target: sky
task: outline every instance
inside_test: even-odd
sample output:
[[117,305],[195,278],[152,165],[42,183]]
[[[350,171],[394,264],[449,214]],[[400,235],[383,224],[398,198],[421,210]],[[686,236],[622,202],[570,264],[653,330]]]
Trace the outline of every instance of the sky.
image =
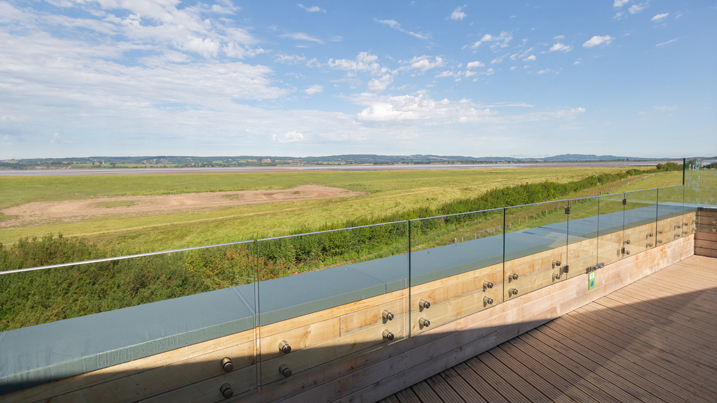
[[233,1],[203,2],[168,0],[54,0],[40,1],[0,0],[0,159],[55,157],[184,155],[211,156],[268,155],[296,157],[353,154],[542,157],[568,153],[652,157],[717,156],[717,1],[608,0],[527,2],[523,1],[460,2],[434,1]]

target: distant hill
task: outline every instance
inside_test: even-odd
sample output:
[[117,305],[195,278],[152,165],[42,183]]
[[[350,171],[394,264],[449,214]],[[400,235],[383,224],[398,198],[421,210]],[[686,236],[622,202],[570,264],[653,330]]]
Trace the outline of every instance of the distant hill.
[[629,161],[652,160],[650,159],[618,156],[608,155],[599,156],[595,155],[579,154],[565,154],[544,158],[541,160],[548,162],[560,162],[583,161]]
[[424,155],[420,154],[413,155],[346,154],[342,155],[310,157],[266,156],[217,156],[213,157],[181,156],[96,157],[24,159],[0,161],[0,169],[77,169],[122,168],[177,167],[230,167],[253,166],[291,166],[314,165],[383,165],[406,164],[455,164],[478,163],[576,162],[613,161],[653,161],[656,159],[615,156],[610,155],[566,154],[542,158],[488,157],[458,156]]

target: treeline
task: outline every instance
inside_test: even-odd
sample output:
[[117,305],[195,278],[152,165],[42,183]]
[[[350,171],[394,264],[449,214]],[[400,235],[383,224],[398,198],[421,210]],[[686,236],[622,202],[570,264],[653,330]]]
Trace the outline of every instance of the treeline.
[[683,166],[684,165],[671,162],[667,162],[669,163],[661,164],[657,164],[656,166],[656,170],[659,171],[681,171],[683,170]]
[[[394,214],[387,214],[326,224],[318,228],[300,228],[295,234],[399,221],[394,224],[380,225],[268,240],[252,243],[195,250],[0,276],[0,331],[121,308],[253,282],[256,278],[266,280],[337,264],[354,262],[405,253],[408,247],[408,226],[406,220],[542,202],[557,199],[632,176],[657,171],[632,169],[623,173],[597,175],[566,183],[547,182],[520,185],[490,190],[481,196],[455,200],[434,208],[421,207]],[[100,247],[87,239],[48,235],[42,238],[24,238],[12,246],[0,246],[0,271],[65,263],[123,255],[123,251]],[[468,225],[478,228],[499,216],[500,212],[476,214],[468,214],[411,222],[411,237],[419,237]]]

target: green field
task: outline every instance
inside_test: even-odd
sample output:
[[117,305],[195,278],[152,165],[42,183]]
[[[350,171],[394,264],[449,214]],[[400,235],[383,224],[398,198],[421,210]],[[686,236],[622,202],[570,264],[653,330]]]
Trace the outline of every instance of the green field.
[[[35,177],[0,177],[0,209],[38,201],[83,200],[109,196],[153,195],[241,190],[284,189],[306,184],[315,184],[348,189],[367,193],[356,197],[271,203],[219,208],[201,211],[111,216],[72,222],[51,222],[32,226],[0,228],[0,243],[10,245],[27,236],[41,237],[51,233],[87,237],[96,243],[130,252],[154,251],[289,234],[304,229],[340,225],[348,220],[389,215],[420,207],[433,208],[454,200],[475,197],[489,190],[518,184],[548,181],[565,183],[596,174],[625,172],[626,168],[538,168],[516,169],[330,172],[211,174],[126,175]],[[681,184],[681,172],[668,172],[648,175],[642,179],[630,178],[628,188],[645,188]],[[104,207],[129,205],[119,202]]]

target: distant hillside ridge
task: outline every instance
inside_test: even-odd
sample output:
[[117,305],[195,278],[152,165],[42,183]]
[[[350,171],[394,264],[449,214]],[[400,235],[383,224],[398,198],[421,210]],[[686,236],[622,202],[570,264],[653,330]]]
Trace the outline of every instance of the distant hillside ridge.
[[275,156],[212,156],[208,157],[192,156],[144,156],[110,157],[106,156],[61,158],[45,158],[0,160],[0,169],[26,170],[45,169],[85,169],[169,167],[173,168],[190,167],[232,167],[255,166],[372,165],[419,164],[524,163],[559,162],[590,162],[603,161],[607,162],[624,161],[681,161],[681,158],[642,158],[607,155],[575,154],[566,154],[547,157],[485,157],[426,155],[421,154],[409,155],[346,154],[342,155],[299,157]]

